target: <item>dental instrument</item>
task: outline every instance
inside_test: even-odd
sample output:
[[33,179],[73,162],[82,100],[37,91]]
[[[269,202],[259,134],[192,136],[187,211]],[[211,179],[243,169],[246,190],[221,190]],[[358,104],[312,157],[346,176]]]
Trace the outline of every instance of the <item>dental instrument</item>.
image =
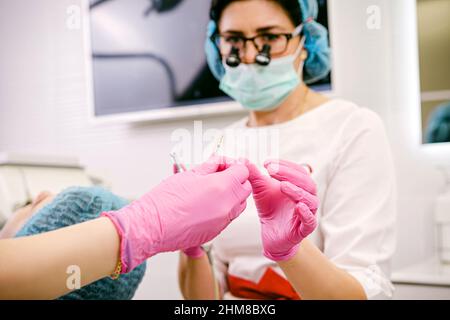
[[216,146],[215,150],[213,154],[217,155],[221,149],[223,145],[224,139],[224,135],[222,134]]
[[176,168],[178,173],[185,171],[178,160],[177,154],[174,152],[172,152],[169,154],[173,161],[173,165],[174,164]]

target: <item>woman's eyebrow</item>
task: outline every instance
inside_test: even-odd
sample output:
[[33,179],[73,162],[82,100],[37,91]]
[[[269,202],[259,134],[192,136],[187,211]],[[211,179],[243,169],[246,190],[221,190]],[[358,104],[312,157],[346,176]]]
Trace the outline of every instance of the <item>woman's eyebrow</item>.
[[[281,31],[287,31],[283,27],[275,25],[271,25],[273,26],[267,26],[261,27],[256,30],[256,33],[260,33],[267,32],[272,30],[277,29]],[[239,35],[243,35],[246,33],[240,30],[235,30],[229,29],[231,30],[224,30],[223,33]]]
[[286,29],[280,26],[274,25],[270,25],[272,26],[267,26],[259,28],[256,30],[258,33],[265,32],[275,29],[283,30],[283,31]]
[[232,34],[240,35],[244,35],[244,32],[237,30],[227,30],[223,31],[223,33]]

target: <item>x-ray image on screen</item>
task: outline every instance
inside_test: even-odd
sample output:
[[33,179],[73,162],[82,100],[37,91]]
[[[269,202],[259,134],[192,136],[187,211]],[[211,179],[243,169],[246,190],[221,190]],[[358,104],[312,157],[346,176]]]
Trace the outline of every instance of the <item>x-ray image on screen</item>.
[[95,113],[98,116],[165,108],[226,99],[225,95],[218,89],[218,83],[208,69],[204,52],[204,44],[207,24],[209,20],[209,10],[210,0],[90,0],[90,17]]
[[[91,40],[94,111],[96,117],[170,108],[175,108],[231,100],[219,88],[219,84],[210,71],[207,65],[204,49],[211,0],[89,0],[90,36]],[[327,27],[326,1],[318,1],[320,6],[320,20]],[[330,78],[321,81],[318,85],[330,88]]]

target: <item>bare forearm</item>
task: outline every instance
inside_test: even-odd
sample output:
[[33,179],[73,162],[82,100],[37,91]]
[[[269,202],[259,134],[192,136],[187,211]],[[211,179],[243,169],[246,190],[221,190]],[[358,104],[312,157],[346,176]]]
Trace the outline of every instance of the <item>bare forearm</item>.
[[345,271],[337,267],[316,247],[312,243],[305,239],[302,242],[296,255],[288,261],[279,262],[279,265],[288,279],[302,299],[367,299],[363,288],[357,280]]
[[214,284],[213,273],[206,254],[202,257],[198,259],[193,259],[188,257],[184,254],[180,252],[179,279],[179,285],[184,298],[187,300],[211,300],[215,298],[214,293],[215,289]]
[[81,287],[113,273],[119,257],[119,237],[113,224],[106,218],[100,218],[95,220],[39,235],[27,237],[0,241],[0,299],[53,299],[70,292],[73,288],[67,285],[67,280],[71,275],[67,273],[70,266],[74,266],[80,271],[81,279]]

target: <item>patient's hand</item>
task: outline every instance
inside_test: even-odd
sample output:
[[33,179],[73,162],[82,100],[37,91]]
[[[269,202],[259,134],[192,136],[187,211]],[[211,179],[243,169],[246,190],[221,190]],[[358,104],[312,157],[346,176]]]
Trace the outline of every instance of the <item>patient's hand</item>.
[[4,226],[0,231],[0,239],[5,239],[14,237],[17,233],[30,218],[44,206],[52,201],[55,196],[49,192],[41,192],[33,201],[31,204],[19,209],[15,212],[13,214]]

